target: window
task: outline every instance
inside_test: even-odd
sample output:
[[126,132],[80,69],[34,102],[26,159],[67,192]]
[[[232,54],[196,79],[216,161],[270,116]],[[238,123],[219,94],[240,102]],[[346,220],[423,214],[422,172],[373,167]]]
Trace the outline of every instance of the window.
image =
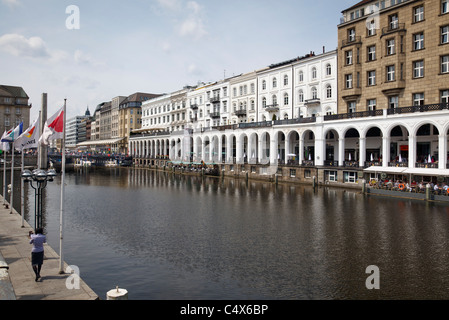
[[290,177],[296,177],[296,169],[290,169]]
[[272,102],[273,106],[277,106],[277,97],[278,96],[274,95],[272,97]]
[[387,55],[391,55],[395,54],[395,39],[390,39],[386,41],[387,53]]
[[355,29],[353,28],[352,28],[348,30],[348,42],[352,42],[355,41],[356,37]]
[[288,84],[288,76],[286,75],[284,75],[284,86],[287,86]]
[[424,49],[424,35],[423,33],[413,34],[413,49],[415,50],[419,50]]
[[367,26],[367,34],[368,36],[372,36],[376,35],[376,24],[375,19],[372,19]]
[[441,14],[445,14],[449,12],[449,0],[442,0],[441,5]]
[[416,106],[420,106],[424,105],[424,93],[414,93],[413,96],[413,105]]
[[317,99],[317,91],[316,87],[312,87],[311,91],[312,97],[312,99]]
[[370,111],[375,111],[376,109],[377,102],[376,99],[371,99],[367,100],[367,110]]
[[398,107],[398,96],[391,96],[389,97],[388,98],[388,105],[390,109],[394,109]]
[[352,88],[353,84],[352,74],[347,74],[345,77],[345,85],[346,89],[348,89]]
[[413,9],[414,19],[414,23],[419,22],[424,20],[424,6],[418,6]]
[[376,47],[374,44],[373,46],[369,46],[367,49],[368,59],[368,61],[372,61],[376,60]]
[[331,85],[327,85],[326,90],[326,97],[328,98],[332,98],[332,87]]
[[303,103],[304,101],[304,95],[303,90],[299,90],[299,92],[298,99],[300,103]]
[[353,57],[352,50],[350,50],[345,52],[345,57],[346,65],[352,65]]
[[356,103],[355,101],[351,101],[350,103],[349,101],[347,105],[348,109],[348,113],[352,113],[356,112]]
[[424,77],[424,62],[422,59],[421,61],[417,61],[413,62],[413,78],[419,78]]
[[357,181],[357,172],[346,172],[346,171],[342,174],[344,174],[344,182],[347,183],[356,183]]
[[287,93],[285,93],[284,96],[284,104],[285,106],[289,104],[289,97]]
[[440,102],[443,103],[449,103],[449,90],[447,89],[445,90],[441,90],[440,93]]
[[273,88],[276,88],[277,86],[277,80],[275,76],[272,81]]
[[389,30],[393,30],[398,28],[399,26],[398,14],[394,14],[389,16]]
[[328,181],[335,182],[337,182],[337,171],[328,171]]
[[312,69],[312,79],[316,79],[317,77],[317,70],[314,66]]
[[5,127],[9,127],[10,125],[10,119],[9,118],[5,118]]
[[326,67],[326,76],[328,76],[332,75],[332,69],[330,64],[327,64]]
[[303,71],[300,71],[299,74],[299,82],[303,82],[304,80],[304,75]]
[[266,82],[264,79],[262,82],[262,90],[266,90]]
[[395,81],[395,66],[393,65],[389,66],[387,66],[386,69],[387,75],[387,79],[386,77],[387,82]]
[[449,71],[449,55],[445,55],[447,56],[442,56],[441,59],[441,73],[448,73]]
[[441,27],[441,44],[444,44],[449,43],[449,26],[445,26]]
[[367,82],[368,86],[372,86],[376,85],[376,71],[372,70],[374,71],[368,71],[367,74]]

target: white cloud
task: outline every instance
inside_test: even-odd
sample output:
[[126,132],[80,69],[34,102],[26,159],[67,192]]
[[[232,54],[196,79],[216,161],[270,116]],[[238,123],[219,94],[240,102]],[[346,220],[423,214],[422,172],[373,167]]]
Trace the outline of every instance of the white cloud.
[[91,56],[87,54],[80,50],[76,50],[74,54],[74,59],[77,64],[92,66],[98,66],[102,64],[91,57]]
[[187,4],[187,8],[189,12],[187,13],[187,17],[181,24],[179,30],[179,34],[182,36],[186,36],[191,37],[195,39],[199,39],[208,34],[204,26],[202,14],[202,8],[197,2],[193,1],[189,1]]
[[39,58],[50,58],[51,55],[46,46],[44,41],[39,37],[31,37],[28,39],[22,35],[16,34],[6,34],[0,37],[0,49],[12,55],[17,56],[21,56]]
[[58,62],[66,60],[68,56],[67,53],[61,50],[54,50],[50,51],[47,46],[45,42],[42,38],[38,37],[34,37],[26,38],[25,36],[18,34],[6,34],[0,37],[0,50],[17,57],[23,57],[28,58],[39,59],[50,62]]
[[182,5],[180,0],[157,0],[157,1],[161,7],[171,10],[176,11],[182,8]]
[[20,4],[19,0],[1,0],[2,2],[11,7],[17,6],[21,5]]

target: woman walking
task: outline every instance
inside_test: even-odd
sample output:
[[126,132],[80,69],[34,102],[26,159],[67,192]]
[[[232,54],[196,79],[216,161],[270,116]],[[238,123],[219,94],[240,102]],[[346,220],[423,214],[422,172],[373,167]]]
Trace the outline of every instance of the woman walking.
[[43,233],[43,229],[41,228],[37,228],[36,230],[36,234],[33,234],[32,230],[31,232],[30,230],[29,236],[30,240],[30,244],[33,244],[32,253],[31,251],[32,259],[32,267],[36,275],[35,281],[37,282],[40,277],[40,273],[43,262],[44,256],[44,249],[43,244],[46,243],[46,237]]

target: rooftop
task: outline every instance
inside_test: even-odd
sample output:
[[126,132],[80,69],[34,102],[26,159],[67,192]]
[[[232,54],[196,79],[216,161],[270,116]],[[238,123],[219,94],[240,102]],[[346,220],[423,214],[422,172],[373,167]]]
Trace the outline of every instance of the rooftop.
[[29,98],[28,96],[22,87],[13,86],[1,85],[0,86],[0,96],[9,97],[24,98],[28,99]]

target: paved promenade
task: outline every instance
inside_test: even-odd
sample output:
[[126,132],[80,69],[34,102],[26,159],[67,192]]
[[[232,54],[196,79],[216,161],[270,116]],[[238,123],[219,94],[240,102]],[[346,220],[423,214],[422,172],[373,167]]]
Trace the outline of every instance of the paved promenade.
[[[29,244],[28,232],[34,229],[25,221],[23,228],[21,217],[15,210],[12,215],[9,209],[4,208],[3,203],[3,198],[0,194],[0,271],[1,269],[1,261],[4,260],[9,268],[6,273],[10,277],[0,277],[0,300],[95,300],[99,299],[98,295],[80,279],[80,289],[67,289],[66,285],[66,281],[70,274],[59,274],[59,256],[47,243],[44,248],[45,252],[44,262],[41,272],[41,278],[37,283],[35,280],[35,275],[31,266],[31,249],[32,245]],[[64,271],[67,266],[64,262]],[[3,267],[3,275],[6,271]]]

